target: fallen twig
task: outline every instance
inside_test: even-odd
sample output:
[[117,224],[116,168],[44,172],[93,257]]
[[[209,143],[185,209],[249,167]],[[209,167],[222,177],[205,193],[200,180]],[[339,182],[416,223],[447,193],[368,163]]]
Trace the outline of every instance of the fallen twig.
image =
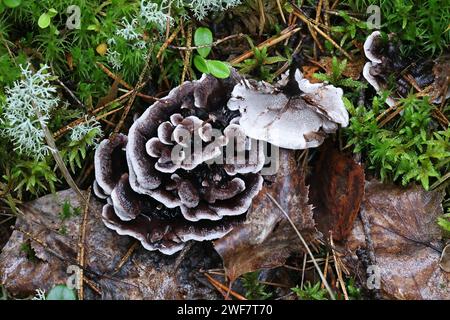
[[78,246],[77,263],[81,266],[80,270],[80,274],[78,286],[77,285],[78,291],[78,296],[79,300],[84,300],[84,291],[83,284],[84,274],[83,270],[85,265],[85,247],[86,231],[87,219],[89,211],[89,204],[91,192],[90,186],[87,191],[88,196],[87,197],[87,202],[84,208],[84,214],[82,219],[81,226],[79,229],[79,237]]
[[34,107],[42,129],[44,133],[46,142],[54,159],[64,178],[69,186],[73,189],[80,199],[83,204],[88,204],[84,196],[81,191],[78,187],[73,179],[62,158],[57,147],[54,139],[52,134],[44,121],[42,116],[37,108],[35,106],[33,101],[32,103]]
[[294,9],[293,13],[303,21],[304,23],[313,28],[321,35],[346,56],[349,60],[353,60],[353,57],[349,54],[340,46],[330,37],[324,32],[315,24],[314,20],[309,19],[302,11],[300,8],[299,8],[294,4],[292,4]]
[[[190,60],[192,51],[190,50],[188,50],[185,54],[184,58],[183,69],[181,77],[180,83],[183,83],[185,79],[186,73],[190,64]],[[187,42],[187,47],[191,47],[190,46],[192,42],[192,35],[193,31],[192,24],[189,24],[188,29],[187,37],[186,44]]]
[[137,247],[138,247],[140,242],[138,241],[134,241],[122,258],[120,260],[118,264],[114,269],[112,273],[112,275],[114,275],[118,272],[120,271],[120,270],[123,266],[129,259],[134,252]]
[[[132,92],[134,91],[133,87],[112,72],[105,66],[98,62],[96,64],[110,77],[115,80],[118,80],[121,85]],[[151,102],[159,100],[158,98],[140,93],[138,91],[137,95],[148,102]]]
[[310,257],[311,257],[313,263],[322,281],[325,285],[325,287],[329,294],[331,299],[335,301],[335,297],[327,281],[323,275],[321,270],[308,245],[290,217],[277,201],[269,194],[267,194],[270,200],[274,202],[274,203],[278,208],[286,217],[293,228],[297,234],[302,243]]
[[141,73],[139,78],[138,83],[132,92],[131,96],[123,113],[122,114],[120,119],[114,130],[114,133],[117,134],[122,128],[124,124],[126,118],[134,102],[136,97],[138,94],[140,89],[145,85],[146,81],[144,81],[144,78],[148,70],[150,65],[150,61],[152,57],[151,53],[153,49],[153,46],[151,46],[148,51],[147,59],[146,60],[145,65]]
[[339,259],[338,261],[338,255],[337,255],[335,250],[334,249],[334,244],[332,234],[332,232],[330,232],[330,243],[332,250],[333,258],[335,263],[334,265],[338,279],[341,289],[344,295],[344,299],[347,300],[349,300],[348,294],[346,288],[345,283],[342,276],[342,271],[340,267],[341,263]]
[[217,40],[212,43],[207,45],[193,46],[179,46],[169,45],[169,48],[178,50],[183,51],[192,50],[210,47],[214,47],[226,41],[237,38],[241,38],[245,36],[245,34],[241,33],[238,34],[230,35],[221,39]]
[[[275,36],[268,39],[256,46],[256,48],[261,49],[264,47],[269,47],[274,45],[290,37],[294,34],[301,30],[301,28],[295,28],[294,26],[290,26],[283,30],[279,36]],[[245,52],[241,55],[237,57],[230,61],[230,65],[235,65],[253,56],[254,54],[254,50],[250,50]]]
[[177,26],[173,33],[172,33],[170,37],[168,37],[159,50],[156,56],[156,60],[157,60],[161,63],[160,59],[163,53],[167,48],[173,41],[176,37],[181,29],[181,25]]
[[209,280],[208,281],[216,288],[221,290],[218,291],[224,291],[227,293],[225,297],[226,300],[228,296],[228,294],[230,294],[239,300],[247,300],[246,298],[230,289],[230,288],[224,285],[209,275],[208,273],[204,272],[205,277]]

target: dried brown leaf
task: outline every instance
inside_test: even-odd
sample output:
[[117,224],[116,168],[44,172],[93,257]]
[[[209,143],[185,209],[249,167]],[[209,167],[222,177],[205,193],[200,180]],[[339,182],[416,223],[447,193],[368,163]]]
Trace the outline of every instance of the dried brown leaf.
[[265,186],[258,196],[254,198],[245,223],[233,229],[229,234],[215,242],[215,248],[222,257],[228,278],[232,281],[241,275],[259,269],[276,267],[282,265],[291,253],[302,251],[302,246],[294,230],[277,206],[267,195],[272,196],[290,216],[306,240],[316,239],[319,235],[316,230],[311,207],[308,203],[308,189],[304,182],[303,174],[297,166],[293,151],[280,149],[280,167],[274,182]]
[[357,249],[366,247],[365,237],[370,238],[373,245],[376,262],[380,272],[381,293],[385,298],[404,299],[450,299],[450,275],[439,268],[439,261],[443,246],[441,239],[441,232],[436,222],[437,217],[443,213],[441,202],[443,196],[441,192],[434,191],[428,192],[417,186],[403,188],[374,181],[366,182],[366,195],[360,210],[367,216],[369,234],[364,234],[364,227],[358,219],[348,240],[347,248],[354,254]]
[[330,143],[326,143],[321,149],[319,158],[316,163],[313,175],[310,180],[310,194],[311,202],[314,206],[314,217],[318,225],[319,230],[324,234],[328,234],[331,230],[335,240],[344,240],[350,233],[362,202],[364,193],[364,171],[362,167],[353,160],[352,156],[341,152]]
[[314,77],[314,74],[318,72],[319,72],[320,68],[319,66],[313,65],[305,65],[307,66],[302,66],[302,72],[304,76],[304,78],[308,79],[311,83],[319,83],[320,81],[320,80]]
[[[213,288],[206,287],[197,280],[202,278],[200,270],[219,266],[220,260],[211,247],[202,243],[195,244],[175,269],[177,261],[175,256],[168,257],[156,252],[149,252],[139,247],[116,274],[116,268],[134,241],[129,237],[122,237],[105,227],[101,220],[102,203],[91,196],[90,209],[87,220],[85,251],[85,268],[84,275],[96,285],[102,294],[101,297],[85,286],[85,299],[101,298],[108,299],[210,299],[219,297]],[[73,190],[67,190],[43,197],[25,205],[22,209],[24,214],[17,218],[14,232],[0,254],[0,282],[12,295],[22,297],[34,294],[37,288],[48,290],[57,284],[64,284],[73,273],[67,273],[68,265],[76,265],[78,232],[81,221],[81,215],[63,221],[59,216],[62,203],[67,199],[73,207],[81,206]],[[24,242],[30,243],[38,258],[30,261],[20,248]],[[35,240],[29,240],[28,234],[32,235]],[[65,234],[60,234],[64,225]],[[39,240],[43,245],[34,241]]]

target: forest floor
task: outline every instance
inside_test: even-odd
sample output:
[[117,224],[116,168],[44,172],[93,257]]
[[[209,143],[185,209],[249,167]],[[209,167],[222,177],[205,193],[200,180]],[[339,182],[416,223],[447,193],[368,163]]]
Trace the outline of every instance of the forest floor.
[[[345,299],[450,299],[450,107],[448,103],[450,82],[450,2],[443,0],[422,1],[348,0],[196,0],[188,1],[148,0],[59,0],[0,0],[0,250],[0,299],[177,299]],[[120,133],[127,134],[135,119],[184,81],[199,80],[204,72],[217,79],[227,79],[234,68],[241,76],[274,85],[288,71],[298,69],[310,83],[326,83],[343,89],[342,99],[349,116],[349,124],[328,135],[321,147],[293,150],[281,160],[282,173],[265,180],[262,192],[255,198],[242,230],[217,241],[188,243],[180,253],[170,256],[145,250],[136,240],[113,233],[100,222],[103,204],[91,191],[95,176],[94,152],[102,140]],[[73,265],[81,271],[81,287],[69,288],[67,267]],[[379,37],[371,43],[367,40],[379,30]],[[254,242],[263,233],[264,240]],[[305,227],[310,221],[315,228]]]

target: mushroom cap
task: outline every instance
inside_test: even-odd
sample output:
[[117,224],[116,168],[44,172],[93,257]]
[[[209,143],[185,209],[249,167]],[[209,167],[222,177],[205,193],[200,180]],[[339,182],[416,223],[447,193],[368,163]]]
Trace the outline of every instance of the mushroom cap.
[[374,50],[378,46],[376,45],[381,39],[381,32],[379,31],[373,31],[367,38],[363,46],[365,55],[371,62],[376,63],[382,63],[382,61],[380,57],[379,58],[379,53]]
[[324,141],[324,133],[336,132],[339,124],[344,127],[348,126],[349,116],[342,99],[343,89],[321,83],[313,84],[303,77],[298,69],[295,74],[295,79],[302,94],[298,96],[288,97],[280,88],[287,83],[287,73],[275,87],[265,82],[256,83],[247,80],[243,80],[235,86],[228,104],[229,110],[239,110],[241,114],[239,124],[246,135],[254,139],[266,141],[277,146],[289,149],[302,149],[316,147]]
[[127,168],[124,149],[127,143],[127,136],[121,134],[117,134],[100,142],[97,148],[94,156],[95,176],[95,180],[93,189],[95,194],[100,198],[104,199],[111,195],[112,191],[124,172],[126,172]]
[[199,241],[214,240],[222,237],[232,230],[233,226],[241,222],[245,218],[235,219],[226,219],[219,222],[207,221],[192,223],[176,220],[171,221],[154,218],[144,215],[138,215],[135,219],[128,221],[121,220],[111,205],[107,204],[103,207],[102,216],[103,221],[107,227],[115,231],[120,235],[130,236],[140,241],[143,247],[150,251],[157,250],[167,255],[171,255],[181,250],[187,241],[192,240]]
[[[395,41],[395,34],[388,34],[388,41],[383,41],[382,35],[380,31],[373,31],[367,38],[364,44],[364,52],[368,60],[363,69],[363,76],[378,93],[384,90],[392,89],[391,95],[387,97],[386,102],[389,106],[394,107],[397,99],[407,96],[413,88],[410,82],[405,80],[402,75],[407,71],[407,76],[413,79],[414,85],[422,90],[430,86],[431,90],[430,96],[435,98],[432,103],[441,103],[443,95],[445,99],[450,98],[450,88],[445,84],[447,91],[443,87],[440,80],[442,75],[448,75],[449,63],[448,57],[434,62],[429,59],[423,59],[413,56],[405,57],[400,54],[398,46]],[[395,78],[395,88],[390,88],[390,79]],[[442,73],[435,71],[448,69]]]
[[[364,52],[366,56],[370,61],[365,64],[363,68],[363,76],[368,82],[375,90],[377,92],[381,92],[383,89],[381,85],[376,77],[378,72],[376,70],[377,66],[383,64],[383,61],[381,53],[381,48],[382,43],[381,39],[382,35],[380,31],[373,31],[367,38],[364,44]],[[386,103],[391,107],[395,105],[395,100],[391,97],[386,97]]]

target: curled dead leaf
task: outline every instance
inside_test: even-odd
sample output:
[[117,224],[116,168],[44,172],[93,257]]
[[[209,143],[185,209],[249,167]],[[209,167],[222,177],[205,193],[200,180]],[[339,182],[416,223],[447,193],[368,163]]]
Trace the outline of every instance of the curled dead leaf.
[[352,156],[341,152],[330,143],[326,143],[321,147],[320,154],[315,166],[314,172],[310,179],[310,201],[314,206],[314,218],[317,223],[319,229],[323,234],[327,234],[331,231],[335,240],[345,240],[352,230],[354,222],[357,216],[364,194],[364,171],[362,167],[353,160]]
[[304,76],[304,78],[308,80],[312,83],[319,83],[320,81],[320,80],[314,77],[314,74],[318,72],[319,72],[320,68],[319,66],[313,65],[302,66],[302,72]]

